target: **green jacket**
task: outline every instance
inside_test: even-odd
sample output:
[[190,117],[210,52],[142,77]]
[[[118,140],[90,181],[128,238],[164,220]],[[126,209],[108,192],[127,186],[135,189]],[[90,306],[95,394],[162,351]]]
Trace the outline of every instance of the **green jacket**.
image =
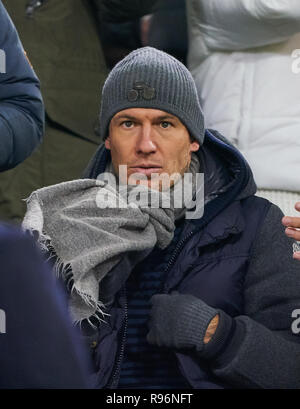
[[16,26],[28,56],[41,82],[41,88],[48,118],[55,123],[64,127],[75,134],[98,144],[99,139],[94,130],[99,110],[100,92],[107,74],[107,70],[97,30],[96,20],[88,1],[80,0],[49,0],[35,10],[32,18],[28,18],[25,13],[28,0],[4,0],[4,3]]

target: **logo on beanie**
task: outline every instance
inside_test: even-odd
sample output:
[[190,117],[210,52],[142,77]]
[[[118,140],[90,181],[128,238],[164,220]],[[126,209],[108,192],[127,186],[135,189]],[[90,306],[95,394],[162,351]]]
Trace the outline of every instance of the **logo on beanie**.
[[154,99],[156,95],[156,90],[142,82],[135,82],[133,88],[128,92],[127,97],[130,102],[134,102],[141,98],[148,100]]

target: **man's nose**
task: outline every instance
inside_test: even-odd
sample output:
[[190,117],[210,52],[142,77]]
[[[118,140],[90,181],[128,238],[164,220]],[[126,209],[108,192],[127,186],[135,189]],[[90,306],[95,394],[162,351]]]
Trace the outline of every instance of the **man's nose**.
[[146,124],[142,126],[141,125],[137,141],[136,147],[137,153],[148,154],[153,153],[155,152],[157,148],[153,138],[154,136],[154,131],[151,125],[152,124]]

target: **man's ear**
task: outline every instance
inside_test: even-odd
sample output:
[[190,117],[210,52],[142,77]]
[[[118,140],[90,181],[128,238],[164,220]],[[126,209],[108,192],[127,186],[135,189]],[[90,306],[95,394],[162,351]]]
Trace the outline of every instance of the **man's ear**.
[[111,146],[110,148],[110,136],[108,136],[105,140],[105,145],[106,149],[110,150]]
[[199,150],[200,146],[200,144],[198,142],[194,141],[190,144],[190,150],[191,152],[195,152]]

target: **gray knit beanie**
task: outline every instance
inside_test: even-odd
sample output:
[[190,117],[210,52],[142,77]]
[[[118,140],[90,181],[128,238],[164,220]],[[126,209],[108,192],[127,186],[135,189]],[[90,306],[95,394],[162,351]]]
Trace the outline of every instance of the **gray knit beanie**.
[[108,126],[113,116],[119,111],[130,108],[149,108],[162,110],[174,115],[180,119],[182,123],[186,126],[190,133],[201,145],[204,138],[204,118],[200,105],[195,84],[192,75],[184,65],[175,58],[164,52],[151,47],[144,47],[133,51],[117,64],[110,73],[103,87],[100,117],[100,127],[102,139],[105,139],[108,135]]

